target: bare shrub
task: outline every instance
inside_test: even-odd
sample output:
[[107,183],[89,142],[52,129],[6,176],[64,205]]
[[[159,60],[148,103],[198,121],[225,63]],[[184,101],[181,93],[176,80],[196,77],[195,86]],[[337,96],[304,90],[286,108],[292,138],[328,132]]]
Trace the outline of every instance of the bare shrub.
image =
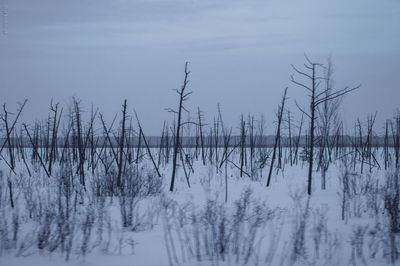
[[303,198],[307,197],[299,190],[291,194],[291,197],[294,203],[295,209],[295,216],[291,242],[292,247],[291,248],[292,250],[290,254],[290,261],[295,264],[299,259],[307,263],[308,257],[306,246],[306,230],[307,222],[309,215],[310,207],[309,209],[310,199],[310,195],[305,199]]
[[388,255],[392,264],[393,264],[399,259],[400,253],[399,248],[400,250],[400,179],[399,170],[397,169],[388,173],[386,179],[386,187],[384,197],[384,201],[385,213],[387,217],[388,221],[388,237],[387,241],[389,248]]
[[275,212],[271,210],[262,202],[252,199],[252,189],[246,189],[238,200],[234,203],[232,212],[229,212],[226,205],[217,199],[208,199],[203,208],[197,210],[189,203],[178,207],[177,203],[168,199],[164,198],[162,205],[163,211],[163,219],[166,249],[170,259],[170,264],[179,262],[175,241],[180,242],[182,261],[194,259],[198,261],[209,261],[214,262],[234,260],[238,264],[258,264],[260,260],[259,254],[267,223],[274,218]]
[[358,225],[353,227],[352,233],[350,237],[351,250],[351,254],[350,263],[353,265],[357,265],[357,261],[361,261],[362,265],[367,265],[364,253],[364,248],[365,236],[368,229],[368,225],[362,226],[364,225]]

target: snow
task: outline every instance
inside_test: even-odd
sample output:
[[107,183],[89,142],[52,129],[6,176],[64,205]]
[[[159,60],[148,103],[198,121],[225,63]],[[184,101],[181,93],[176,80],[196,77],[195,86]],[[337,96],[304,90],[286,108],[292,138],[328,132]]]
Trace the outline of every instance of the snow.
[[[358,206],[356,199],[350,203],[350,213],[346,219],[342,220],[340,176],[343,172],[343,166],[339,161],[330,166],[327,176],[327,190],[320,189],[320,173],[314,172],[313,194],[309,199],[306,193],[307,175],[307,167],[300,164],[292,166],[286,165],[285,169],[275,172],[270,187],[266,187],[266,168],[257,180],[252,181],[247,177],[240,178],[238,169],[229,164],[226,171],[213,165],[203,166],[200,161],[196,161],[193,168],[195,172],[190,175],[190,189],[180,167],[175,192],[168,192],[170,165],[163,169],[163,185],[160,193],[141,198],[135,206],[134,215],[139,221],[135,230],[122,227],[118,199],[107,197],[105,201],[105,216],[109,217],[112,228],[108,231],[111,235],[109,247],[105,250],[103,244],[96,244],[98,226],[96,217],[87,254],[83,256],[78,247],[82,236],[78,234],[74,237],[75,244],[69,260],[67,262],[65,253],[58,251],[39,250],[35,246],[35,236],[30,235],[37,233],[39,224],[28,217],[27,203],[24,198],[28,187],[33,187],[33,194],[43,196],[40,200],[45,205],[56,192],[57,187],[55,181],[44,176],[27,178],[23,166],[19,165],[15,179],[15,194],[18,204],[14,211],[3,203],[7,201],[5,177],[2,186],[2,209],[10,234],[13,212],[20,214],[20,228],[16,248],[7,249],[2,247],[0,257],[0,266],[63,265],[95,266],[124,265],[241,265],[244,261],[244,256],[237,261],[234,254],[226,254],[224,258],[213,255],[206,255],[202,250],[201,261],[189,253],[189,246],[194,247],[190,216],[197,213],[201,217],[210,202],[220,213],[214,213],[211,218],[219,219],[222,211],[226,211],[227,225],[232,221],[237,204],[247,190],[251,190],[249,210],[253,211],[242,224],[245,237],[240,245],[246,246],[245,240],[250,236],[251,228],[247,222],[251,221],[255,206],[262,206],[271,216],[258,228],[248,265],[345,265],[350,264],[361,265],[365,263],[369,265],[390,265],[389,261],[382,256],[382,248],[379,248],[375,258],[371,258],[368,243],[372,243],[372,231],[377,223],[384,221],[384,210],[381,204],[382,215],[373,215],[366,206],[367,196],[359,195]],[[301,218],[307,211],[304,253],[294,263],[291,256],[297,230],[301,225]],[[357,229],[365,232],[362,247],[362,256],[356,254],[353,238]],[[374,180],[384,180],[387,172],[374,168],[371,173],[368,172],[354,178],[364,178],[369,175]],[[23,252],[18,251],[25,238],[32,241],[32,245]],[[315,245],[316,230],[320,230],[320,250],[317,256]],[[176,255],[169,258],[166,241],[170,246],[173,241]],[[179,227],[182,233],[189,229],[189,239],[179,241]],[[228,201],[225,203],[225,173],[228,177]],[[86,203],[91,199],[85,199],[85,203],[80,207],[80,214],[84,218]],[[206,225],[199,224],[199,230],[208,230]],[[170,235],[166,234],[166,229],[170,225]],[[91,180],[96,179],[96,175],[87,177]],[[4,177],[9,176],[4,168]],[[163,204],[167,204],[169,208],[162,208]],[[178,225],[181,220],[187,224]],[[306,207],[308,198],[310,208]],[[211,260],[212,256],[220,261]],[[105,237],[107,229],[103,228]],[[273,258],[267,259],[269,253]]]

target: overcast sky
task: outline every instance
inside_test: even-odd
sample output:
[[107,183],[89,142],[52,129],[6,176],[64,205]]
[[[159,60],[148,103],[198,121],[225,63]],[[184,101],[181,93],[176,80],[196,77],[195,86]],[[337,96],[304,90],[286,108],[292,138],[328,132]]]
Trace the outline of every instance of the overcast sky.
[[0,42],[0,103],[6,102],[12,110],[17,102],[28,97],[29,103],[23,118],[27,121],[46,118],[51,97],[67,107],[73,95],[81,100],[85,110],[89,111],[91,102],[110,118],[120,110],[123,99],[127,98],[130,110],[136,109],[148,134],[158,134],[164,120],[172,121],[172,115],[163,109],[177,106],[177,95],[172,91],[182,84],[184,61],[190,61],[190,90],[195,91],[187,104],[195,111],[199,105],[209,122],[217,112],[217,104],[220,103],[226,124],[236,127],[240,113],[264,114],[271,122],[285,86],[289,87],[289,108],[296,113],[295,98],[302,105],[306,106],[305,90],[290,83],[291,63],[301,67],[304,61],[303,53],[307,53],[312,60],[322,62],[331,54],[335,68],[335,83],[337,87],[363,85],[359,90],[347,96],[343,104],[342,115],[349,127],[357,117],[363,119],[377,110],[380,124],[400,106],[400,0],[338,0],[332,1],[310,0],[249,0],[245,1],[225,0],[67,0],[0,0],[2,11]]

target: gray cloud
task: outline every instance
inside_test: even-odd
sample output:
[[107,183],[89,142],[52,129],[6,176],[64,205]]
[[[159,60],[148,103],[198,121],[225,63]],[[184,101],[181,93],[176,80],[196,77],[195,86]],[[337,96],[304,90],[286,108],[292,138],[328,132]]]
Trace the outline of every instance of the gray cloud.
[[361,91],[348,96],[343,107],[348,121],[378,110],[382,118],[391,114],[398,105],[397,100],[400,94],[396,79],[400,74],[400,36],[397,32],[400,24],[400,5],[399,1],[355,0],[320,1],[268,0],[239,1],[233,0],[166,0],[106,1],[82,0],[62,1],[46,0],[34,1],[22,0],[18,1],[2,0],[1,4],[7,4],[7,35],[0,35],[0,90],[3,101],[12,103],[27,97],[31,99],[29,112],[25,115],[28,120],[45,115],[50,97],[67,104],[70,96],[75,95],[88,105],[92,102],[111,115],[118,110],[123,99],[128,98],[132,108],[136,108],[149,122],[142,122],[153,132],[157,131],[164,119],[172,119],[163,109],[175,104],[175,95],[170,91],[181,83],[183,62],[190,60],[192,69],[191,86],[195,92],[191,100],[193,106],[199,105],[211,116],[216,111],[216,104],[220,102],[229,123],[235,123],[240,113],[266,113],[272,121],[273,111],[284,87],[289,86],[289,94],[300,101],[304,100],[304,92],[289,83],[288,77],[291,72],[290,63],[302,65],[302,55],[304,51],[317,60],[323,60],[331,53],[336,63],[338,85],[348,85],[363,84]]

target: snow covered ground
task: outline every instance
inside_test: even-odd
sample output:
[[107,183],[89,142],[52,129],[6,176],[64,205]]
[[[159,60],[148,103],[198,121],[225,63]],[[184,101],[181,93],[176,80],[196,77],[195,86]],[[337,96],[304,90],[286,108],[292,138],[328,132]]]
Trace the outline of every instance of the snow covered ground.
[[[194,172],[189,175],[190,189],[182,169],[180,167],[175,192],[168,192],[170,173],[169,165],[162,170],[163,178],[157,179],[149,164],[131,171],[139,176],[146,191],[132,196],[95,196],[102,173],[87,176],[87,192],[77,189],[77,185],[69,192],[72,183],[65,183],[68,169],[58,169],[50,179],[39,169],[29,177],[21,164],[15,175],[4,169],[2,173],[0,262],[0,266],[65,265],[93,266],[124,265],[327,265],[391,265],[391,253],[393,246],[399,249],[399,235],[390,234],[390,217],[384,201],[390,196],[388,182],[390,176],[400,176],[393,169],[386,171],[375,168],[362,174],[338,160],[329,167],[326,190],[321,189],[320,172],[314,172],[313,192],[310,197],[306,194],[307,178],[307,164],[291,165],[285,164],[285,168],[275,172],[270,187],[266,187],[266,168],[252,178],[239,176],[239,170],[230,163],[221,167],[210,164],[204,166],[197,160],[193,166]],[[10,208],[7,180],[13,181],[15,207]],[[123,205],[131,220],[123,227]],[[163,185],[159,187],[148,180],[155,180]]]

